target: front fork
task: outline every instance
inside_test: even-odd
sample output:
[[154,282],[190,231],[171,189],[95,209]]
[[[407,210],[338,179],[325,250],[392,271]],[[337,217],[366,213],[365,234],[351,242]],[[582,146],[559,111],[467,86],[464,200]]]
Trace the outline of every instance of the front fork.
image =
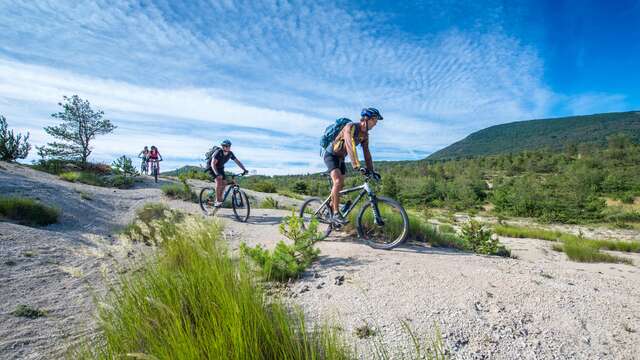
[[372,207],[374,215],[374,220],[377,226],[384,226],[385,224],[380,213],[378,206],[378,201],[376,196],[374,195],[370,195],[369,198],[372,205]]

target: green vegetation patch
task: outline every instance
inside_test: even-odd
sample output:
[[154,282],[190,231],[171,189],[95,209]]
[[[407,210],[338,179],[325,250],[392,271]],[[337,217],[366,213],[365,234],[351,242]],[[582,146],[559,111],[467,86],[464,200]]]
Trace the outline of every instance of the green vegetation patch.
[[632,260],[600,252],[600,250],[606,250],[626,252],[640,252],[640,242],[588,239],[581,235],[576,235],[538,228],[529,228],[506,225],[496,225],[493,230],[498,234],[503,236],[519,238],[529,238],[560,242],[553,245],[553,249],[557,251],[565,252],[570,259],[579,262],[599,262],[622,263],[632,264]]
[[20,197],[12,197],[0,196],[0,216],[17,222],[21,224],[32,226],[44,226],[58,222],[60,212],[58,209],[44,205],[37,201],[31,199]]
[[78,357],[96,359],[112,359],[116,353],[139,358],[172,359],[347,359],[354,358],[335,329],[327,327],[309,327],[301,312],[288,309],[278,299],[267,297],[262,287],[257,283],[253,273],[244,259],[232,260],[220,236],[221,227],[216,223],[188,217],[183,224],[161,231],[163,247],[159,255],[140,271],[123,276],[105,299],[101,299],[99,309],[99,321],[102,334],[97,341],[100,346],[87,345]]
[[277,209],[281,208],[279,202],[275,199],[269,196],[269,197],[264,198],[264,200],[260,202],[260,208],[269,209]]
[[598,247],[592,245],[592,243],[573,239],[552,245],[553,250],[566,253],[570,260],[581,262],[588,262],[623,263],[631,265],[632,261],[629,259],[601,252]]
[[249,247],[243,242],[240,247],[241,253],[249,257],[257,264],[264,279],[270,281],[274,280],[279,281],[285,281],[298,278],[311,264],[318,256],[320,251],[313,245],[323,237],[317,230],[318,224],[314,219],[306,229],[303,228],[301,218],[292,214],[284,220],[280,225],[280,232],[294,243],[288,244],[283,241],[278,242],[274,250],[269,250],[260,245],[253,247]]
[[136,211],[136,216],[134,220],[122,229],[120,233],[133,242],[141,242],[147,245],[160,245],[166,236],[162,232],[171,232],[175,230],[176,226],[184,220],[185,216],[182,212],[176,211],[161,203],[147,203]]
[[90,185],[97,186],[105,186],[109,185],[104,181],[104,179],[97,174],[93,172],[85,171],[72,171],[70,172],[64,172],[59,175],[61,179],[70,182],[77,182]]
[[17,307],[11,314],[17,317],[24,317],[28,318],[33,319],[41,317],[46,317],[48,313],[44,310],[40,309],[27,305],[22,304],[17,306]]
[[194,202],[198,202],[198,196],[192,190],[190,186],[186,183],[178,184],[176,183],[166,184],[161,187],[162,192],[167,196],[174,199],[178,199],[186,201]]

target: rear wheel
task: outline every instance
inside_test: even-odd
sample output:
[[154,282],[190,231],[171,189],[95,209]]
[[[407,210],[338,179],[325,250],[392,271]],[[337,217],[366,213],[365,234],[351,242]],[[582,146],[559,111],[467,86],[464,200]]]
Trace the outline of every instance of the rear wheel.
[[232,205],[233,211],[238,221],[242,222],[246,222],[248,220],[250,213],[250,204],[247,196],[245,192],[241,190],[236,190],[238,191],[233,191],[232,196]]
[[209,187],[205,187],[201,189],[199,196],[199,203],[202,210],[206,215],[212,216],[217,212],[218,208],[214,207],[214,205],[216,198],[216,192],[214,188]]
[[379,211],[379,218],[376,217],[373,204],[369,202],[364,205],[360,211],[357,220],[357,226],[358,234],[366,244],[374,248],[381,249],[391,249],[401,244],[407,237],[409,230],[409,220],[405,210],[398,202],[392,199],[383,197],[377,197],[377,207]]
[[332,230],[331,219],[332,215],[332,211],[329,206],[328,203],[321,207],[322,203],[321,199],[317,198],[311,198],[306,200],[301,207],[299,215],[303,221],[303,227],[307,230],[312,220],[316,219],[318,222],[318,231],[323,234],[322,238],[328,237]]

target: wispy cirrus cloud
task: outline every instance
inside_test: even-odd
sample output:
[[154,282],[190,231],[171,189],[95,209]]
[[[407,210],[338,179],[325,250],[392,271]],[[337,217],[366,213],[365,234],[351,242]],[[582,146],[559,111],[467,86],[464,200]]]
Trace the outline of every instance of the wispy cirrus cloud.
[[[290,163],[306,163],[310,171],[322,168],[316,143],[322,129],[338,116],[356,117],[360,107],[372,105],[382,108],[385,119],[373,134],[373,147],[383,159],[417,159],[486,125],[546,115],[559,97],[543,83],[543,63],[536,51],[496,27],[467,31],[451,27],[417,38],[388,23],[381,24],[386,34],[371,25],[371,12],[343,8],[339,3],[319,3],[296,1],[194,1],[179,3],[168,1],[94,1],[72,3],[37,1],[16,4],[0,0],[0,30],[7,39],[0,44],[0,104],[21,123],[34,132],[36,123],[44,124],[63,94],[80,93],[120,122],[120,134],[136,142],[131,148],[140,147],[151,126],[157,140],[166,141],[165,152],[195,162],[205,145],[225,137],[238,139],[237,145],[245,144],[250,164],[272,173],[291,172]],[[108,158],[115,140],[103,139],[96,150],[96,157]],[[38,110],[42,118],[33,117]]]

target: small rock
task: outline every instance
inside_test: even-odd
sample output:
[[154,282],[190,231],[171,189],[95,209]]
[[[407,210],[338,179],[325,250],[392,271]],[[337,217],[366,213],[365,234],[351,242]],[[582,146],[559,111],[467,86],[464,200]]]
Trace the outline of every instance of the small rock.
[[321,289],[324,285],[325,283],[323,282],[319,284],[315,287],[318,289]]
[[304,293],[310,290],[308,285],[304,285],[299,292],[300,293]]
[[342,285],[345,279],[344,275],[340,275],[335,277],[335,285],[340,285],[338,286]]

